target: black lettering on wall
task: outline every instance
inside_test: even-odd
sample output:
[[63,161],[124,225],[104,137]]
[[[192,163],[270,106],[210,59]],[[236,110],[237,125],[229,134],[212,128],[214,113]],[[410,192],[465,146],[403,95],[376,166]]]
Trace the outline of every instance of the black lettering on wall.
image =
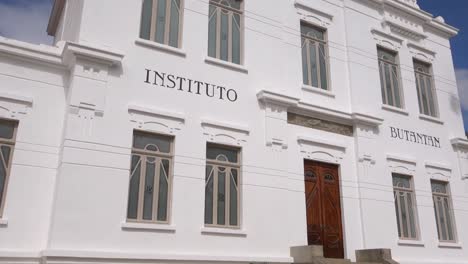
[[204,95],[208,96],[206,97],[215,98],[221,100],[225,100],[226,97],[230,102],[236,102],[238,98],[238,95],[236,90],[213,84],[179,76],[172,74],[167,74],[163,72],[158,71],[149,69],[145,69],[144,83],[157,86],[164,87],[171,89],[176,89],[180,91],[185,91],[189,93],[194,93],[198,95],[202,95],[203,91],[202,90],[204,87],[205,91]]

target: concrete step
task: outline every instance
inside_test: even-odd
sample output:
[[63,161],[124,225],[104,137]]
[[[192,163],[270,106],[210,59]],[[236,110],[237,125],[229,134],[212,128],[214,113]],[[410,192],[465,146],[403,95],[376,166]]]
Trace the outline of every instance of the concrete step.
[[303,263],[306,264],[352,264],[352,262],[350,260],[346,259],[335,259],[320,257],[313,257],[310,261]]

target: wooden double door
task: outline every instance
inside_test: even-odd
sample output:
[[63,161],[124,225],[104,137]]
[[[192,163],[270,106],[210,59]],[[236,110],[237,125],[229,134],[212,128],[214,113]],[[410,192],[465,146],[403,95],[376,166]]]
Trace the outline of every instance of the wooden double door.
[[337,165],[328,164],[312,161],[305,160],[304,166],[305,193],[307,216],[307,236],[309,245],[323,245],[324,257],[329,258],[344,258],[343,237],[341,211],[339,177]]

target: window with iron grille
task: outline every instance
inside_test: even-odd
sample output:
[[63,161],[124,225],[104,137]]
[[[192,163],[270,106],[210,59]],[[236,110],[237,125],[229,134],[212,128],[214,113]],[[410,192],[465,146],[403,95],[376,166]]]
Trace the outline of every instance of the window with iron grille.
[[302,58],[303,80],[303,84],[322,89],[327,90],[329,86],[328,77],[328,63],[326,34],[325,30],[302,22],[301,25],[301,36]]
[[208,41],[208,56],[237,64],[242,64],[243,50],[243,29],[244,31],[243,18],[244,14],[243,7],[243,1],[239,0],[209,0],[209,13],[208,32],[209,36]]
[[378,60],[380,75],[381,89],[383,101],[384,104],[400,108],[404,108],[403,101],[403,96],[401,90],[400,72],[397,57],[397,53],[395,52],[378,47]]
[[393,181],[394,199],[397,222],[398,228],[398,232],[400,239],[415,240],[419,238],[417,222],[417,211],[414,192],[414,189],[411,176],[409,176],[398,174],[392,174]]
[[213,144],[208,144],[207,148],[206,169],[205,194],[205,226],[225,227],[238,228],[240,225],[240,156],[240,149]]
[[433,78],[431,69],[431,65],[421,62],[414,60],[414,66],[416,82],[417,91],[419,104],[420,113],[426,115],[434,117],[438,117],[437,105],[436,94],[434,88]]
[[449,188],[448,183],[439,181],[434,181],[434,179],[431,183],[432,192],[434,207],[436,221],[438,233],[439,240],[442,242],[456,242],[454,227],[454,221],[451,198],[449,192]]
[[5,204],[6,194],[7,188],[10,172],[13,152],[15,144],[16,137],[16,133],[18,122],[10,120],[0,119],[0,218],[2,217]]
[[143,3],[141,20],[140,35],[141,38],[163,44],[178,48],[180,47],[183,11],[183,0],[144,0]]
[[169,213],[172,181],[173,143],[173,138],[169,136],[155,134],[139,131],[134,131],[131,161],[128,205],[127,210],[127,221],[132,222],[142,222],[165,223],[169,223]]

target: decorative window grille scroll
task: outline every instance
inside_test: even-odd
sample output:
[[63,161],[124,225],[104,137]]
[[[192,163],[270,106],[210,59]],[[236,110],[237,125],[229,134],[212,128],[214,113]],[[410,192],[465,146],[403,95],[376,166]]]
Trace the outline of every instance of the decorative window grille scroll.
[[208,41],[208,56],[237,64],[242,64],[243,44],[243,29],[244,31],[243,19],[244,13],[242,0],[209,0],[209,13],[208,32],[209,36]]
[[448,183],[440,181],[436,181],[432,180],[431,183],[432,194],[434,206],[434,210],[436,221],[439,241],[444,242],[456,242],[454,227],[454,221],[451,197],[450,196]]
[[301,40],[302,58],[303,80],[304,84],[322,89],[327,90],[329,86],[328,77],[328,65],[327,44],[325,30],[301,22]]
[[417,223],[417,212],[414,192],[414,188],[411,177],[409,176],[394,173],[392,176],[393,180],[394,198],[396,217],[397,218],[398,232],[400,239],[411,240],[417,240],[419,237]]
[[169,136],[155,134],[139,131],[134,131],[130,175],[129,194],[127,212],[127,221],[134,222],[169,223],[169,214],[172,180],[173,144],[173,138]]
[[205,226],[219,227],[238,228],[240,224],[240,151],[239,149],[209,143],[207,147],[206,175],[205,188]]
[[5,205],[6,193],[10,172],[13,152],[15,144],[16,138],[17,127],[18,123],[15,121],[3,119],[0,119],[0,219],[3,214],[3,210]]

